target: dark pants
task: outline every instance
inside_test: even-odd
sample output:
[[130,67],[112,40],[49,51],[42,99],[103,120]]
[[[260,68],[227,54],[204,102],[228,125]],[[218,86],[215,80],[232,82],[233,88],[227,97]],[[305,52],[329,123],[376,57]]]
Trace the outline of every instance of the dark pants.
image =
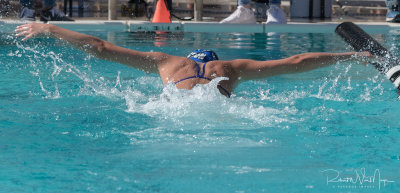
[[[20,0],[20,3],[21,7],[28,7],[26,8],[34,9],[35,7],[35,0]],[[46,7],[52,7],[56,5],[56,0],[43,0],[43,6]]]

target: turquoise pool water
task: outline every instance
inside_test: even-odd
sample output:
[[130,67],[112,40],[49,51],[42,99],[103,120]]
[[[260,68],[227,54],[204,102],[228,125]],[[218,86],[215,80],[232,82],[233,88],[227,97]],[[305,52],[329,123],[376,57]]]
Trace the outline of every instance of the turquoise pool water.
[[[279,192],[398,192],[400,180],[400,125],[397,117],[400,113],[400,104],[392,84],[376,71],[372,65],[365,66],[355,62],[340,62],[336,65],[306,73],[284,75],[271,78],[240,83],[230,99],[220,95],[212,83],[187,91],[178,90],[172,85],[163,86],[159,77],[154,74],[149,74],[118,64],[99,60],[52,39],[35,39],[22,43],[11,34],[2,33],[0,41],[0,71],[1,75],[0,94],[0,192]],[[214,49],[222,60],[245,58],[259,60],[277,59],[305,52],[341,52],[349,49],[340,38],[332,33],[173,33],[159,34],[148,32],[86,32],[122,46],[143,51],[158,51],[183,56],[198,48]],[[372,34],[398,55],[397,45],[400,41],[399,33],[395,30],[388,34]]]

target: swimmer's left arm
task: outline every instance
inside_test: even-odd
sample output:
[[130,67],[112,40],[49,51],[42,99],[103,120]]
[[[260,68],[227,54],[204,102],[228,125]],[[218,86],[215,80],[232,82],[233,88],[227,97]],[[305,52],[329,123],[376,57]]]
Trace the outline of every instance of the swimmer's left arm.
[[337,61],[350,59],[356,56],[371,56],[369,52],[347,52],[345,53],[307,53],[295,55],[284,59],[267,61],[241,60],[236,60],[232,61],[232,65],[234,69],[238,72],[239,76],[244,80],[262,78],[283,74],[295,73],[308,71],[319,68],[331,65],[336,63]]

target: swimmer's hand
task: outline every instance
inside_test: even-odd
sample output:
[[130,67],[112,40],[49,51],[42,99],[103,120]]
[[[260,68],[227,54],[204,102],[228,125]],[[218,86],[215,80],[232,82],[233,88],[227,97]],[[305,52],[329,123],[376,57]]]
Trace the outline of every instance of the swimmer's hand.
[[17,33],[16,35],[17,37],[22,36],[26,36],[21,40],[24,41],[30,38],[41,35],[46,35],[50,34],[49,29],[50,24],[44,24],[36,23],[32,22],[34,23],[30,23],[18,26],[15,31]]
[[369,65],[367,64],[372,63],[376,62],[375,59],[376,61],[376,56],[372,55],[369,51],[364,51],[362,52],[356,52],[354,56],[365,65]]
[[365,57],[370,58],[368,57],[373,57],[373,56],[369,51],[365,51],[363,52],[358,52],[357,51],[356,56],[363,57]]

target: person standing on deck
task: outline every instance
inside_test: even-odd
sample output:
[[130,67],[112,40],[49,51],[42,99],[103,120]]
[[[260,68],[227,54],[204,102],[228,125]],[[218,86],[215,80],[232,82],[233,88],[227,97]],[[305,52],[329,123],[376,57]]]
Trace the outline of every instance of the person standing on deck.
[[[56,4],[56,0],[43,0],[43,8],[41,9],[40,16],[40,20],[45,22],[50,21],[75,21],[70,18],[66,17],[57,7]],[[35,8],[35,1],[37,0],[20,0],[21,11],[19,16],[21,20],[34,21],[35,21],[35,17],[36,13]]]
[[386,17],[386,21],[391,22],[400,22],[399,2],[398,0],[385,0],[388,10]]
[[[236,10],[228,17],[219,22],[222,23],[234,23],[251,24],[255,24],[256,22],[256,18],[251,5],[251,0],[238,0],[238,6]],[[257,5],[264,3],[269,7],[267,11],[260,14],[266,14],[267,18],[267,24],[287,24],[286,15],[283,11],[280,6],[281,4],[281,0],[253,0],[255,1]],[[256,8],[257,11],[257,6]]]

